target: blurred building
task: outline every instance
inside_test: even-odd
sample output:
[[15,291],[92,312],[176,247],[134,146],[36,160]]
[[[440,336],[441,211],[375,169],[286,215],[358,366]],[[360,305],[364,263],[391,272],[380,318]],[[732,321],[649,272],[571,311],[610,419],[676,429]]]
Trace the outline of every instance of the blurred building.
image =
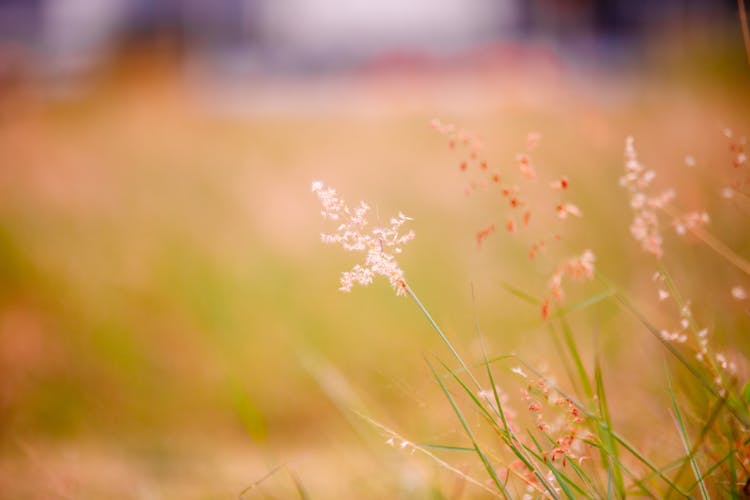
[[728,0],[484,0],[307,0],[0,0],[0,59],[20,50],[46,71],[86,71],[129,47],[158,45],[180,57],[198,57],[236,68],[295,69],[319,69],[346,67],[389,52],[407,52],[440,55],[498,41],[517,41],[539,38],[562,44],[578,45],[636,41],[647,34],[693,20],[702,23],[732,19],[737,3]]

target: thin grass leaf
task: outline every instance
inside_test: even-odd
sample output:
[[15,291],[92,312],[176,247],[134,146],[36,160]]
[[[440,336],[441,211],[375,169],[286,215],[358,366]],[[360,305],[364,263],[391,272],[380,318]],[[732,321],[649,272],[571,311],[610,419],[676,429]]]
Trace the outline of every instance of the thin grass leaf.
[[[733,459],[729,461],[730,485],[737,485],[738,479],[735,460]],[[735,499],[739,497],[736,487],[730,488],[732,498]],[[735,452],[731,447],[731,442],[729,445],[730,447],[729,454],[734,454]],[[737,437],[733,436],[734,437],[733,442]],[[733,435],[736,433],[733,430]]]
[[552,487],[547,482],[545,478],[536,469],[531,462],[516,445],[519,441],[512,432],[509,426],[505,434],[498,428],[496,423],[484,406],[474,393],[468,387],[463,381],[455,372],[450,370],[442,361],[440,361],[443,366],[454,378],[456,382],[460,385],[475,404],[483,415],[495,429],[501,431],[500,434],[503,438],[505,442],[511,449],[514,453],[545,487],[548,491],[552,491]]
[[[538,452],[533,450],[527,444],[522,444],[522,446],[526,451],[530,453],[533,458],[542,465],[549,467],[549,464],[545,460],[541,454],[541,448],[539,444],[533,435],[529,431],[529,435],[532,441],[539,450]],[[555,499],[559,498],[553,487],[547,483],[545,479],[545,488]],[[535,474],[537,478],[542,477],[535,468]]]
[[[634,472],[628,468],[625,464],[620,461],[618,465],[627,476],[633,480],[633,483],[630,488],[638,488],[642,494],[653,498],[657,498],[657,495],[647,487],[642,479],[638,478]],[[604,452],[608,463],[612,458],[606,451],[601,443],[588,440],[583,440],[588,444]]]
[[[675,460],[662,467],[658,471],[653,471],[647,475],[643,476],[642,481],[648,481],[655,478],[660,476],[660,474],[664,474],[681,466],[685,464],[685,460],[681,458],[676,460]],[[674,490],[670,490],[664,498],[668,498],[670,493]]]
[[241,491],[237,496],[241,499],[248,493],[255,489],[265,481],[275,475],[277,472],[286,467],[287,463],[281,463],[273,468],[267,473],[263,476]]
[[624,488],[622,475],[616,442],[612,436],[612,425],[607,402],[606,394],[598,358],[595,360],[595,375],[596,391],[601,419],[597,421],[599,423],[598,428],[600,432],[600,438],[605,446],[608,454],[612,459],[609,464],[612,469],[614,483],[619,495],[624,497]]
[[[490,364],[488,360],[478,317],[475,300],[474,289],[472,284],[471,291],[475,325],[475,329],[480,342],[484,363],[493,393],[494,398],[497,406],[496,411],[501,420],[505,434],[500,433],[505,443],[522,463],[539,479],[542,484],[545,484],[545,480],[518,446],[519,441],[508,423],[502,407],[502,403],[499,396]],[[458,376],[455,371],[449,372],[474,400],[475,397]],[[497,426],[493,419],[492,425]],[[484,405],[478,404],[481,408]]]
[[[733,458],[736,451],[732,450],[713,465],[705,471],[701,477],[701,480],[706,480],[704,479],[708,477],[715,471],[725,462]],[[688,491],[692,490],[697,486],[699,481],[695,481],[689,488]]]
[[506,498],[511,498],[505,486],[500,480],[494,468],[489,461],[487,457],[480,447],[473,434],[460,409],[435,369],[426,359],[427,363],[433,373],[436,380],[449,401],[467,435],[470,439],[477,453],[484,465],[493,482]]
[[[725,404],[727,398],[721,398],[712,410],[708,418],[702,428],[698,438],[695,443],[694,443],[690,452],[690,456],[694,456],[708,434],[713,425]],[[682,461],[681,466],[674,478],[674,483],[678,482],[680,478],[688,466],[688,461]]]
[[501,282],[500,286],[513,295],[531,304],[536,306],[541,305],[542,301],[534,296],[523,291],[513,286],[506,282]]
[[491,425],[499,431],[503,430],[498,427],[496,422],[483,403],[471,389],[464,383],[462,379],[455,374],[449,367],[439,360],[439,361],[448,372],[462,388],[488,422]]
[[[379,422],[361,413],[354,411],[353,413],[369,424],[387,435],[392,439],[407,443],[412,449],[425,455],[442,467],[455,474],[462,479],[482,489],[496,497],[500,496],[496,491],[490,488],[483,483],[449,464],[432,453],[428,450],[405,439],[396,432]],[[472,447],[471,451],[476,451]]]
[[[536,453],[542,454],[540,453],[544,452],[542,447],[536,438],[530,430],[526,430],[529,437],[536,447],[537,449]],[[540,454],[539,456],[537,456],[538,459],[543,461]]]
[[[565,372],[573,388],[573,391],[580,396],[587,397],[581,391],[575,369],[574,369],[568,356],[561,356],[561,358]],[[560,353],[566,352],[564,346],[559,338],[553,322],[547,322],[548,329],[555,345],[555,350]]]
[[305,489],[298,475],[291,469],[288,466],[286,469],[292,480],[299,496],[303,500],[310,500],[310,496]]
[[[710,394],[718,399],[721,397],[712,384],[693,364],[689,362],[676,347],[662,338],[659,330],[650,323],[632,304],[623,294],[617,293],[614,297],[622,306],[637,318],[658,341],[697,379]],[[750,427],[750,415],[741,413],[735,406],[728,404],[728,407],[734,416],[746,427]],[[605,282],[609,282],[599,274],[596,275]]]
[[686,492],[683,490],[665,475],[660,468],[658,468],[642,454],[628,441],[624,437],[613,431],[612,434],[613,438],[630,453],[646,466],[661,479],[665,481],[670,487],[682,496],[688,496]]
[[[749,276],[750,276],[750,263],[727,246],[703,228],[696,226],[688,226],[688,230],[696,237],[702,241],[710,248],[729,262]],[[680,217],[675,209],[665,204],[661,209],[672,218]]]
[[487,361],[487,355],[483,337],[480,328],[476,305],[473,285],[472,284],[471,291],[472,304],[474,316],[475,328],[480,344],[480,346],[489,381],[491,386],[496,404],[497,412],[500,418],[506,433],[510,430],[502,406],[490,365]]
[[[568,498],[574,500],[587,494],[576,484],[554,466],[550,461],[546,461],[545,463],[555,477],[558,483]],[[571,489],[571,487],[576,490],[579,496],[574,495]]]
[[673,410],[673,417],[677,426],[679,434],[685,450],[688,454],[687,458],[690,462],[691,467],[698,483],[702,498],[708,500],[710,496],[702,479],[702,475],[694,456],[685,424],[674,393],[671,380],[667,374],[668,386],[668,391],[672,402]]
[[[661,470],[634,447],[629,441],[615,431],[610,429],[612,437],[625,449],[637,459],[655,473],[672,488],[683,496],[687,496],[685,492],[682,490],[660,471]],[[582,413],[585,417],[596,421],[598,417],[586,408],[581,402],[552,382],[545,379],[547,384],[562,396],[570,400]],[[517,356],[512,355],[489,359],[490,363],[497,361],[503,361],[509,358],[513,358],[520,363],[530,372],[540,378],[545,378],[541,373],[532,366]],[[599,444],[589,440],[584,440],[586,443],[599,448]]]
[[574,312],[585,309],[605,300],[615,295],[617,292],[616,290],[608,289],[576,303],[562,307],[557,309],[549,315],[549,319],[562,318]]
[[584,390],[585,394],[589,400],[593,397],[593,390],[579,352],[576,345],[570,326],[564,317],[560,317],[560,322],[563,333],[563,337],[573,360],[576,368],[578,372],[578,376]]
[[589,491],[588,496],[595,498],[599,498],[604,495],[599,491],[594,483],[580,466],[576,462],[575,460],[569,460],[568,463],[574,471],[584,484]]
[[407,293],[413,300],[421,311],[426,317],[433,328],[438,334],[441,339],[461,365],[467,374],[471,378],[478,388],[480,388],[480,384],[469,369],[450,341],[440,328],[414,292],[407,284],[405,287]]

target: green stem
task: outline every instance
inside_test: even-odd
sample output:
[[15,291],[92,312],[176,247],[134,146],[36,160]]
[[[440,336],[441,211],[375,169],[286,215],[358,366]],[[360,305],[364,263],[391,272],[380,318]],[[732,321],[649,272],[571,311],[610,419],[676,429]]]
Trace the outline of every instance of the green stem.
[[406,292],[413,300],[428,320],[435,331],[437,332],[441,339],[449,349],[455,358],[458,360],[462,367],[476,385],[478,389],[482,389],[478,381],[460,356],[452,344],[440,328],[408,284],[405,284],[404,288]]

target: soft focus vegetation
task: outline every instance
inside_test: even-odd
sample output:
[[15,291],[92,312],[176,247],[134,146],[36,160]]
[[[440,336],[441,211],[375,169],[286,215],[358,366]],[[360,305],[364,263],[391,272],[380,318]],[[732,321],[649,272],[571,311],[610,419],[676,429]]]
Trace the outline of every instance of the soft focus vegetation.
[[[679,208],[710,213],[710,231],[746,260],[750,256],[749,205],[744,198],[723,199],[719,192],[733,172],[723,128],[749,135],[750,81],[741,50],[711,47],[661,55],[655,64],[604,70],[544,57],[467,69],[405,75],[380,71],[320,77],[249,78],[239,91],[214,83],[197,87],[166,61],[128,58],[99,76],[83,91],[63,96],[45,84],[19,82],[4,89],[0,113],[0,489],[13,498],[233,497],[271,472],[251,493],[286,498],[304,492],[314,498],[353,497],[452,498],[484,494],[428,457],[385,444],[389,436],[352,409],[416,443],[466,447],[470,444],[424,358],[439,372],[459,366],[410,299],[396,296],[384,280],[344,295],[337,290],[339,272],[351,267],[356,257],[320,244],[319,233],[326,229],[309,181],[323,179],[350,201],[367,200],[383,218],[403,210],[417,235],[399,259],[410,284],[469,365],[483,360],[473,321],[477,312],[489,358],[514,353],[573,392],[556,335],[540,317],[538,307],[509,292],[504,283],[540,297],[557,260],[528,261],[526,247],[500,230],[477,249],[474,233],[496,217],[491,197],[466,197],[456,157],[428,124],[436,116],[482,134],[487,157],[500,167],[513,165],[529,131],[543,135],[534,161],[546,178],[567,174],[583,218],[571,222],[559,253],[568,256],[590,247],[597,256],[597,268],[655,324],[674,322],[676,313],[657,300],[651,279],[657,264],[630,238],[628,196],[619,186],[625,136],[634,135],[641,162],[658,171],[656,185],[677,188]],[[684,452],[675,422],[667,372],[689,434],[695,439],[709,405],[689,373],[635,318],[611,299],[567,316],[584,364],[592,376],[598,358],[613,426],[660,467]],[[733,301],[728,289],[750,280],[700,241],[665,228],[665,266],[701,321],[712,328],[712,342],[736,361],[740,386],[748,379],[748,302]],[[506,363],[493,364],[496,380],[519,415],[527,414],[518,392],[524,385]],[[487,475],[475,454],[433,448],[435,454],[484,483]],[[607,290],[600,280],[569,287],[568,305]],[[485,423],[458,387],[445,380],[486,443]],[[695,157],[695,167],[685,166],[686,154]]]

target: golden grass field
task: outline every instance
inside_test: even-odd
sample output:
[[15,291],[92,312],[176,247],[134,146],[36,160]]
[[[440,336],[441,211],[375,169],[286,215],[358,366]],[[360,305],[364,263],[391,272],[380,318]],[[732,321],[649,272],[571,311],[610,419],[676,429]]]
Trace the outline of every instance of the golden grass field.
[[[338,274],[356,262],[356,257],[320,243],[319,233],[327,229],[309,185],[314,178],[330,183],[349,201],[367,200],[383,219],[401,210],[411,217],[416,239],[407,245],[400,262],[412,287],[468,361],[482,360],[473,325],[476,310],[491,357],[514,353],[567,385],[558,349],[537,309],[502,288],[504,282],[539,297],[557,258],[589,248],[597,254],[597,267],[657,323],[671,314],[656,302],[650,279],[656,264],[630,237],[628,197],[619,187],[625,136],[634,135],[641,161],[658,171],[657,185],[676,187],[680,208],[707,210],[713,218],[709,230],[741,256],[750,257],[749,204],[717,194],[731,169],[724,127],[749,135],[750,78],[739,54],[689,53],[641,67],[604,70],[546,59],[471,69],[408,74],[368,72],[322,77],[253,77],[231,86],[193,81],[164,61],[127,60],[91,80],[80,92],[63,97],[44,85],[20,82],[0,93],[0,488],[4,498],[232,498],[271,472],[247,497],[289,498],[303,490],[312,498],[474,498],[484,494],[425,456],[386,445],[387,435],[349,411],[354,409],[416,442],[463,446],[466,439],[424,360],[436,357],[452,364],[450,354],[409,298],[396,297],[384,279],[346,295],[338,291]],[[652,336],[614,301],[604,301],[568,317],[587,366],[599,353],[615,425],[657,463],[682,446],[666,408],[665,363],[679,394],[691,395],[691,380]],[[489,197],[465,195],[456,156],[428,125],[434,116],[482,134],[490,161],[511,166],[529,131],[544,137],[533,157],[546,178],[566,174],[583,217],[570,222],[557,253],[530,263],[523,243],[499,230],[477,251],[474,232],[496,218],[497,204]],[[728,287],[750,280],[700,242],[665,229],[665,262],[699,316],[716,328],[715,343],[736,356],[740,379],[747,380],[748,306],[730,299]],[[442,459],[484,481],[484,472],[474,455],[435,451]],[[497,378],[516,408],[520,383],[508,363],[497,363]],[[603,291],[597,281],[569,287],[569,304]],[[685,155],[696,158],[696,167],[685,167]],[[688,417],[700,410],[685,402]]]

